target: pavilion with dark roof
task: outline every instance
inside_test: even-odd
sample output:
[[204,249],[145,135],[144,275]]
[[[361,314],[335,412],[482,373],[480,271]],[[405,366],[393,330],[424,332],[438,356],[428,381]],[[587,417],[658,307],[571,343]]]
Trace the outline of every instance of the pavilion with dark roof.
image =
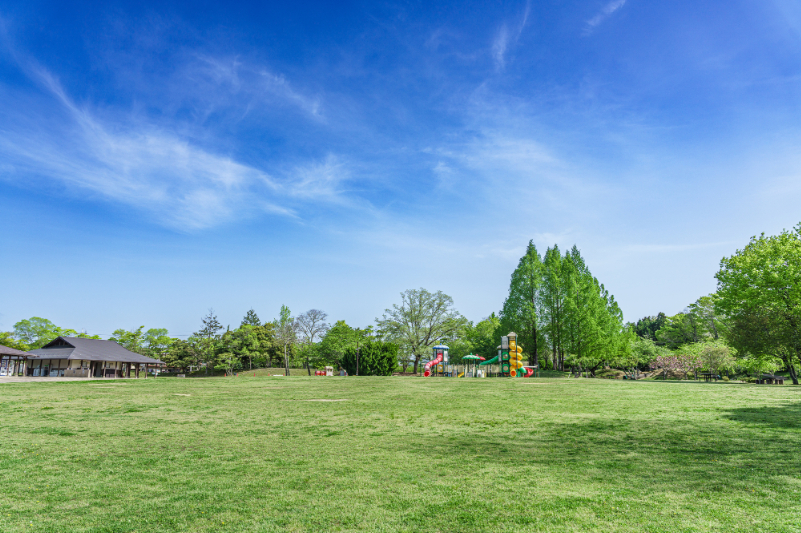
[[0,345],[0,376],[16,376],[20,373],[24,373],[26,361],[33,354],[5,346]]
[[59,337],[41,348],[29,351],[26,376],[79,377],[130,378],[133,371],[138,379],[140,370],[147,372],[149,367],[166,365],[161,361],[130,351],[113,341],[73,337]]

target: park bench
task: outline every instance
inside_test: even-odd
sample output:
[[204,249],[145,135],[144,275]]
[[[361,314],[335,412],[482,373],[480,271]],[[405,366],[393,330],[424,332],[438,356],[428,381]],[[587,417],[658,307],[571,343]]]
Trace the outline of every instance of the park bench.
[[704,372],[700,374],[704,379],[705,382],[717,381],[717,380],[721,379],[721,376],[711,372]]
[[769,384],[784,385],[784,376],[768,374],[762,374],[760,378],[756,381],[760,384]]

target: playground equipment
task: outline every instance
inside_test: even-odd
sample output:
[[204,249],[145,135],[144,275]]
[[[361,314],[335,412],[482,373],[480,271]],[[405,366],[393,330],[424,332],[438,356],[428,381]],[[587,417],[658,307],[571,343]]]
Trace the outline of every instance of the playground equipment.
[[498,351],[498,356],[478,364],[481,366],[500,363],[501,371],[501,375],[509,377],[531,377],[536,369],[530,366],[524,366],[523,361],[522,346],[517,344],[517,334],[511,331],[507,336],[503,336],[501,344],[497,347]]
[[[462,358],[465,363],[465,372],[461,373],[458,377],[479,377],[479,372],[477,367],[484,363],[479,363],[479,361],[483,361],[485,359],[483,357],[476,355],[470,354]],[[473,367],[472,371],[470,370],[471,362]]]
[[433,359],[426,363],[424,367],[424,376],[427,377],[431,375],[431,371],[432,367],[441,363],[448,363],[448,346],[442,345],[437,345],[433,347]]
[[[433,346],[433,358],[424,365],[424,376],[440,375],[454,377],[484,377],[492,374],[507,377],[533,377],[538,367],[525,365],[523,361],[523,346],[517,345],[517,333],[511,332],[507,335],[502,337],[502,343],[497,347],[498,355],[488,360],[478,355],[471,354],[461,357],[465,367],[461,373],[456,367],[448,365],[448,346],[442,345]],[[494,364],[500,365],[500,373],[495,374],[494,370],[488,372]]]
[[316,370],[315,373],[316,376],[333,376],[334,374],[334,370],[332,366],[327,366],[326,365],[325,370]]

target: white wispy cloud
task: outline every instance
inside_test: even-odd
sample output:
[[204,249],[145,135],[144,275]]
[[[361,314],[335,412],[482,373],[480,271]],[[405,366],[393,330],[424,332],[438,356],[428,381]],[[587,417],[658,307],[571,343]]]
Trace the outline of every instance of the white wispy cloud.
[[[319,119],[323,118],[320,97],[308,95],[296,89],[284,75],[272,71],[264,66],[246,61],[237,56],[220,57],[199,53],[191,53],[186,57],[176,58],[176,63],[181,65],[175,72],[168,74],[168,82],[176,99],[186,98],[204,100],[209,106],[244,105],[251,107],[262,105],[275,105],[278,101],[294,107],[312,118]],[[194,85],[193,90],[187,92],[186,81],[191,80]]]
[[594,16],[590,19],[586,21],[585,35],[590,33],[607,18],[626,4],[627,0],[612,0],[607,4]]
[[[0,130],[0,154],[4,163],[0,178],[25,183],[35,180],[61,184],[72,193],[104,198],[149,213],[156,223],[182,230],[195,230],[209,227],[259,211],[294,217],[304,202],[342,202],[339,186],[347,176],[343,164],[330,155],[324,161],[270,173],[199,145],[181,132],[143,122],[132,115],[101,118],[87,105],[78,105],[47,70],[31,62],[25,70],[52,98],[50,108],[43,117],[30,112],[22,113],[4,105],[2,111],[7,120]],[[272,79],[270,83],[283,84],[281,80]]]
[[530,1],[527,2],[523,13],[510,31],[510,26],[505,23],[500,27],[494,38],[491,49],[496,70],[499,71],[503,70],[506,64],[506,56],[509,46],[517,42],[520,37],[529,17],[531,8]]
[[311,199],[324,197],[333,202],[340,203],[346,203],[346,197],[341,185],[350,178],[349,170],[339,157],[330,154],[322,161],[315,161],[294,167],[289,173],[286,193],[295,198]]
[[495,63],[496,69],[499,70],[503,69],[505,65],[505,55],[509,40],[509,34],[507,26],[503,25],[498,32],[493,42],[492,49],[493,58]]

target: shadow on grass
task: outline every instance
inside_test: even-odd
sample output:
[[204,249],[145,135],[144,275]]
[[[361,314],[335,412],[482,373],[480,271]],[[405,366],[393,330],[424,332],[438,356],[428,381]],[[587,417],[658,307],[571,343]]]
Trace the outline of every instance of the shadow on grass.
[[[801,427],[801,404],[766,409],[739,409],[720,414],[709,421],[639,420],[590,421],[540,424],[535,431],[516,431],[512,434],[477,432],[471,435],[418,438],[412,451],[423,451],[426,459],[447,462],[449,457],[464,457],[468,453],[479,463],[492,463],[503,469],[533,467],[537,470],[551,469],[601,483],[621,484],[644,491],[669,492],[749,492],[771,475],[801,476],[801,467],[791,451],[801,445],[801,433],[778,431],[773,428],[792,429]],[[731,423],[726,419],[772,425],[771,429]]]
[[763,425],[767,425],[775,428],[786,429],[797,429],[801,428],[801,402],[791,400],[787,400],[788,404],[765,407],[749,407],[743,408],[731,409],[723,416],[731,420],[748,424]]

